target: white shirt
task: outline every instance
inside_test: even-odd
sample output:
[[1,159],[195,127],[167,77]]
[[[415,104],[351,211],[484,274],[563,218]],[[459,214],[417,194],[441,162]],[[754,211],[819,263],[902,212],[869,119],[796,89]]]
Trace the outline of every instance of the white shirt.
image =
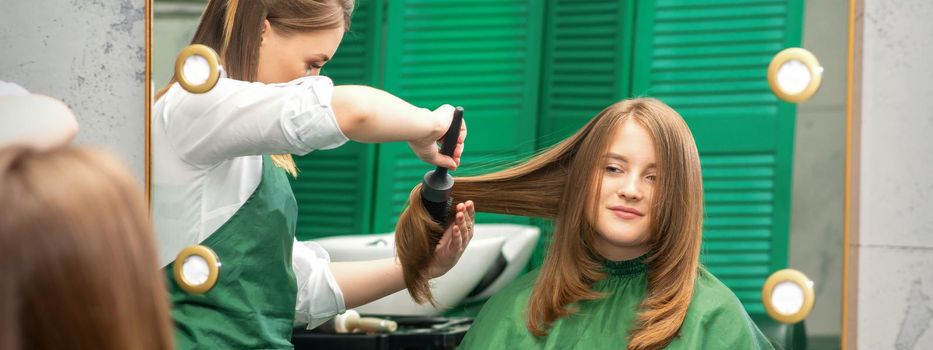
[[[256,189],[261,179],[263,154],[306,154],[314,150],[336,148],[347,141],[337,123],[331,104],[333,84],[328,77],[315,76],[301,78],[288,83],[269,85],[222,78],[210,92],[193,95],[174,83],[152,108],[152,214],[157,238],[160,266],[166,266],[185,247],[203,242],[233,216]],[[305,245],[294,242],[292,262],[298,285],[296,321],[316,325],[345,310],[343,295],[329,269],[330,256],[316,244]],[[261,232],[257,232],[257,239],[261,239]]]

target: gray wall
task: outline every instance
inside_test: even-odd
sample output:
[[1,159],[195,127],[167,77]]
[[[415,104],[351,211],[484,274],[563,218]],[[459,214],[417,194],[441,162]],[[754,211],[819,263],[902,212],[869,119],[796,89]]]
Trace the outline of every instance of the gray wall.
[[857,327],[857,340],[859,349],[933,349],[933,84],[933,70],[930,66],[933,53],[933,0],[864,0],[861,108],[861,151],[859,174],[859,234],[851,249],[858,256]]
[[805,9],[803,47],[815,54],[825,70],[820,91],[808,101],[798,105],[795,147],[789,266],[803,272],[815,282],[816,300],[813,311],[806,321],[808,336],[827,337],[839,348],[839,342],[833,340],[841,333],[843,220],[845,135],[846,80],[848,37],[848,0],[808,0]]
[[76,114],[80,127],[76,142],[101,146],[115,153],[128,164],[141,183],[144,175],[145,143],[145,0],[44,0],[40,1],[0,0],[0,80],[16,82],[32,92],[51,96],[63,100]]

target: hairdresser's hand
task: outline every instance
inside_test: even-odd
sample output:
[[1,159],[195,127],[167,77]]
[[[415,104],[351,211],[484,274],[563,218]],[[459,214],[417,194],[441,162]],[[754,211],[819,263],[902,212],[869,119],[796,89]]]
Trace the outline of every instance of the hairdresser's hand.
[[434,110],[431,114],[436,124],[432,133],[426,137],[421,139],[410,141],[409,145],[418,157],[422,160],[428,163],[454,170],[460,165],[460,156],[462,155],[464,143],[467,133],[466,120],[461,125],[458,141],[452,157],[446,156],[441,154],[437,143],[443,136],[451,125],[455,108],[450,105],[446,104]]
[[473,236],[474,217],[475,213],[474,206],[472,200],[467,202],[458,204],[456,208],[456,217],[454,223],[449,226],[436,247],[434,259],[429,267],[429,275],[433,278],[442,276],[456,264]]

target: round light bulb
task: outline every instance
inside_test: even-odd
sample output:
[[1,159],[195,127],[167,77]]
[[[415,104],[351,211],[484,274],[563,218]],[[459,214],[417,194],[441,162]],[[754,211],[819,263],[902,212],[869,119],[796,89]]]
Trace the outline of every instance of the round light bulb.
[[804,320],[813,308],[815,297],[812,280],[799,271],[791,269],[785,269],[774,272],[767,278],[762,288],[762,303],[768,315],[780,323],[793,324]]
[[804,91],[811,82],[812,77],[808,68],[801,60],[791,59],[780,66],[777,75],[777,80],[780,87],[785,93],[795,95]]
[[186,281],[193,285],[201,285],[208,281],[210,274],[210,268],[207,261],[203,257],[196,255],[190,255],[184,261],[182,271],[184,277]]
[[176,58],[175,65],[175,77],[180,86],[189,92],[198,94],[210,91],[217,83],[222,75],[223,70],[220,66],[219,57],[215,51],[207,46],[199,44],[194,44],[188,46],[181,50]]
[[183,73],[188,82],[195,85],[200,85],[205,83],[209,79],[211,68],[206,58],[200,55],[194,54],[186,57],[184,64]]
[[784,281],[777,284],[772,292],[772,302],[776,310],[780,313],[786,315],[792,315],[800,311],[804,303],[804,293],[801,287],[792,281]]
[[798,103],[805,101],[814,95],[821,85],[823,68],[813,54],[803,48],[788,48],[777,53],[771,61],[768,67],[767,79],[772,92],[779,98],[787,102]]

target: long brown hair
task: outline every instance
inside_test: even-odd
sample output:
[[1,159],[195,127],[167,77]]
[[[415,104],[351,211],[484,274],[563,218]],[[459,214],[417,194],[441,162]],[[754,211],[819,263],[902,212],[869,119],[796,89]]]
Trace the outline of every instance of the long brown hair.
[[58,148],[47,151],[38,151],[23,147],[0,149],[0,274],[4,280],[0,287],[0,349],[171,349],[173,345],[168,297],[157,261],[153,234],[141,190],[133,177],[110,156],[83,148]]
[[[527,325],[532,334],[543,337],[556,319],[569,316],[575,312],[574,303],[602,297],[591,286],[604,277],[598,253],[593,247],[595,232],[592,222],[601,180],[598,170],[615,134],[626,120],[632,120],[646,128],[654,140],[659,173],[649,230],[651,249],[646,261],[648,268],[648,292],[641,304],[636,326],[629,332],[629,349],[650,349],[665,347],[678,333],[691,300],[699,263],[703,208],[702,181],[698,152],[690,130],[677,112],[656,99],[640,98],[618,102],[606,108],[575,134],[546,151],[517,166],[482,176],[456,178],[452,196],[461,200],[473,200],[478,211],[555,219],[555,231],[550,247],[529,300]],[[410,206],[402,214],[396,229],[397,248],[408,288],[413,298],[420,302],[432,300],[425,273],[442,228],[433,222],[420,203],[419,186],[410,194]]]
[[[349,31],[350,20],[354,6],[354,0],[209,0],[190,44],[203,44],[216,51],[221,56],[221,63],[228,76],[233,79],[254,82],[258,79],[259,50],[264,20],[268,20],[278,33],[285,35],[342,27]],[[290,154],[272,155],[275,165],[284,169],[293,176],[297,176],[297,168]],[[156,98],[160,98],[177,79],[174,74],[168,84],[157,93]]]

